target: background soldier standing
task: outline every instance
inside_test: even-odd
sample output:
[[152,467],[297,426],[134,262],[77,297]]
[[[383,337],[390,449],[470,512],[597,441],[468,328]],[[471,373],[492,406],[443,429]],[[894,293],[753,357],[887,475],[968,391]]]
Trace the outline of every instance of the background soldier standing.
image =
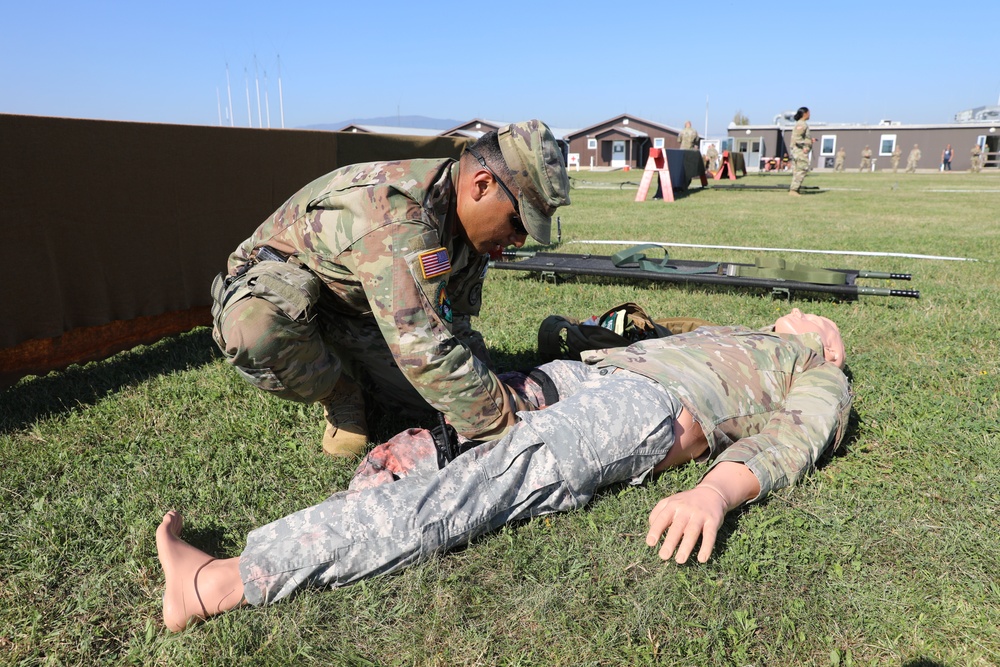
[[717,168],[717,163],[719,155],[718,151],[714,143],[713,143],[708,146],[706,154],[707,164],[707,170],[714,172]]
[[913,149],[909,153],[907,162],[906,173],[915,173],[917,164],[921,158],[921,152],[919,149],[918,144],[914,144]]
[[979,145],[975,144],[971,150],[970,172],[979,173],[982,165],[981,158],[982,151]]
[[871,162],[872,152],[867,144],[862,152],[862,159],[859,172],[871,171]]
[[892,153],[891,159],[892,169],[893,173],[897,173],[899,164],[901,157],[901,150],[898,144],[896,144]]
[[835,172],[843,172],[846,158],[846,152],[844,148],[840,147],[836,153],[835,162]]
[[791,135],[791,146],[794,170],[789,192],[790,196],[801,196],[799,190],[806,174],[809,170],[810,154],[812,143],[810,132],[806,121],[810,118],[810,110],[805,107],[800,107],[795,115],[796,124]]
[[684,127],[679,135],[679,147],[683,150],[688,150],[697,149],[699,145],[699,137],[697,132],[692,126],[691,121],[686,121]]

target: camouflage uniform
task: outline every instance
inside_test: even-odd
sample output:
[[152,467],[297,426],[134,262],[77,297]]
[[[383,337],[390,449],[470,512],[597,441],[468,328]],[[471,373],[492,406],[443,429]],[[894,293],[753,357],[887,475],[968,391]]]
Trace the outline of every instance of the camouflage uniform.
[[977,173],[981,171],[982,162],[981,157],[982,151],[979,145],[975,144],[971,150],[970,172]]
[[846,151],[842,146],[837,152],[835,158],[835,171],[840,172],[844,171],[845,160],[846,158]]
[[891,155],[891,159],[892,169],[893,173],[897,173],[899,164],[901,157],[901,150],[897,143]]
[[680,149],[689,150],[697,149],[699,138],[697,131],[692,127],[686,125],[679,134],[679,145]]
[[871,161],[872,153],[871,149],[866,147],[862,153],[862,160],[860,165],[859,172],[865,172],[871,170]]
[[916,168],[917,164],[921,158],[921,151],[916,147],[909,152],[907,162],[906,173],[915,173]]
[[[286,399],[315,403],[327,397],[343,372],[375,388],[374,397],[393,409],[428,410],[428,405],[446,414],[457,430],[468,435],[501,433],[517,411],[532,409],[503,386],[489,368],[489,358],[481,336],[471,328],[470,318],[478,314],[488,257],[474,254],[457,233],[454,206],[458,162],[448,159],[385,162],[352,165],[322,176],[295,194],[238,247],[229,259],[228,277],[220,276],[215,283],[215,339],[230,361],[252,384]],[[288,262],[258,260],[264,245],[290,257]]]
[[715,144],[709,144],[706,155],[708,164],[707,169],[714,172],[718,168],[717,165],[719,154]]
[[246,600],[253,605],[275,602],[306,586],[339,586],[410,565],[496,529],[507,522],[580,507],[602,486],[630,480],[637,484],[666,457],[674,441],[674,421],[684,407],[694,416],[706,435],[713,466],[725,460],[743,463],[757,476],[761,490],[758,499],[801,479],[828,448],[837,446],[843,434],[852,398],[844,372],[825,361],[818,335],[787,336],[742,328],[704,327],[693,332],[638,343],[627,348],[588,352],[588,364],[562,361],[550,377],[562,399],[553,407],[520,415],[522,419],[505,437],[475,446],[439,470],[427,470],[393,482],[338,493],[323,502],[251,532],[239,562]]
[[792,131],[791,136],[791,147],[794,169],[793,176],[789,191],[798,192],[805,176],[809,169],[810,153],[812,145],[812,141],[809,128],[805,120],[799,120]]

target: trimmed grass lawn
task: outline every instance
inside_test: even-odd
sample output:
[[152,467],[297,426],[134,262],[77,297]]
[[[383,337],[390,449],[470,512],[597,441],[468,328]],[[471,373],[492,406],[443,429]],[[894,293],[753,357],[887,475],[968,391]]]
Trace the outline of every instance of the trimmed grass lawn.
[[[0,664],[628,665],[1000,665],[1000,336],[1000,264],[1000,174],[809,174],[804,185],[822,188],[798,199],[778,190],[692,189],[672,203],[633,201],[641,172],[573,172],[572,206],[560,212],[563,252],[610,254],[625,247],[574,244],[585,239],[637,239],[680,243],[914,253],[976,258],[977,262],[785,253],[777,256],[816,266],[911,272],[920,300],[868,296],[850,302],[799,294],[789,302],[748,290],[594,279],[553,283],[522,272],[491,272],[478,325],[502,370],[526,368],[536,362],[535,335],[541,319],[552,313],[585,317],[632,300],[657,317],[694,316],[722,324],[766,325],[794,306],[830,317],[842,327],[857,399],[846,448],[802,484],[729,516],[713,557],[706,565],[662,563],[643,543],[647,514],[659,498],[695,484],[703,468],[692,464],[638,487],[607,489],[586,509],[511,526],[464,549],[401,572],[335,591],[310,591],[268,608],[239,610],[173,636],[159,620],[163,578],[155,553],[154,530],[167,508],[184,512],[188,540],[217,556],[238,556],[248,530],[345,489],[354,467],[321,455],[322,409],[272,399],[251,387],[222,361],[206,328],[60,373],[26,379],[0,395]],[[750,262],[761,252],[673,248],[673,258]],[[736,184],[787,185],[791,175],[749,175]],[[386,417],[374,424],[376,438],[385,438],[408,425]]]

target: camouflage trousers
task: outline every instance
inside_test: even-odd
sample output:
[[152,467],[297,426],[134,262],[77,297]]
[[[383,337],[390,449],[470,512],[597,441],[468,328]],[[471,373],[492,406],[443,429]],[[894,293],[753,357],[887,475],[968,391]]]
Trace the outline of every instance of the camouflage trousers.
[[805,176],[809,170],[809,154],[802,150],[797,149],[793,149],[792,154],[794,171],[790,187],[790,191],[798,192],[800,188]]
[[225,276],[220,274],[213,284],[213,338],[230,364],[250,383],[267,392],[288,400],[309,403],[317,402],[329,396],[342,373],[362,382],[384,407],[416,413],[428,411],[430,407],[400,371],[374,319],[349,316],[334,310],[333,297],[315,274],[291,262],[262,261],[254,265],[244,274],[226,285]]
[[519,413],[521,420],[505,437],[471,448],[440,470],[413,475],[374,487],[340,492],[320,503],[250,532],[239,565],[246,601],[255,605],[276,602],[302,588],[343,586],[377,574],[392,572],[468,542],[511,521],[577,508],[588,503],[600,487],[630,480],[637,484],[666,456],[674,442],[673,424],[683,405],[656,382],[628,371],[603,369],[603,373],[583,383],[575,394],[544,410]]

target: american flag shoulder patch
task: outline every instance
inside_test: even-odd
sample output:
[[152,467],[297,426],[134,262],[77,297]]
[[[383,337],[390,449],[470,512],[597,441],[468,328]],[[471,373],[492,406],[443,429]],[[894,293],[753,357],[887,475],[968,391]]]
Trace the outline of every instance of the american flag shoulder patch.
[[441,247],[420,253],[417,258],[419,262],[424,279],[427,280],[442,275],[451,271],[450,259],[446,248]]

